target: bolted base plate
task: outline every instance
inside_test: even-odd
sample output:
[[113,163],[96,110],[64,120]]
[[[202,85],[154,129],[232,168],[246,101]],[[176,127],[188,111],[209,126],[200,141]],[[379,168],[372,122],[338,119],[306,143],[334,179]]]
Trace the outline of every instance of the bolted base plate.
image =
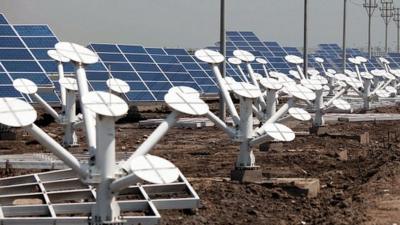
[[238,168],[235,168],[235,169],[231,171],[231,180],[238,181],[242,183],[251,183],[258,182],[262,181],[263,177],[262,174],[262,170],[258,167],[242,167]]

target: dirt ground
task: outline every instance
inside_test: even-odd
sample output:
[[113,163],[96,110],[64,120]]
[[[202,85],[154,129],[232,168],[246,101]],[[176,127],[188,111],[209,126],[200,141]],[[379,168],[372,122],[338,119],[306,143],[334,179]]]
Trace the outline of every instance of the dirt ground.
[[[175,163],[189,180],[201,198],[201,206],[195,214],[188,214],[182,211],[162,211],[162,224],[174,225],[179,224],[266,224],[275,225],[308,224],[389,225],[400,224],[400,121],[392,122],[350,123],[327,124],[328,132],[350,135],[363,133],[368,131],[370,135],[370,144],[362,145],[357,140],[341,137],[305,135],[296,137],[295,141],[283,144],[283,149],[261,152],[255,149],[256,163],[262,168],[264,177],[319,178],[321,185],[321,190],[317,198],[293,196],[278,188],[269,188],[255,184],[242,184],[219,178],[228,178],[238,153],[239,144],[230,140],[224,133],[216,128],[188,129],[172,129],[164,139],[157,145],[152,154],[164,157]],[[133,151],[155,129],[139,129],[137,123],[117,124],[118,151]],[[45,150],[30,137],[19,131],[20,136],[19,141],[13,143],[0,141],[0,150],[15,153],[40,152]],[[59,139],[62,129],[53,123],[43,128],[53,136]],[[349,159],[345,161],[338,160],[337,153],[348,149]],[[400,112],[400,107],[373,110],[375,112]],[[305,132],[310,124],[298,124],[292,129]],[[2,170],[2,176],[21,173],[17,171],[6,174]],[[146,118],[155,114],[144,114]],[[158,113],[159,118],[166,116]]]

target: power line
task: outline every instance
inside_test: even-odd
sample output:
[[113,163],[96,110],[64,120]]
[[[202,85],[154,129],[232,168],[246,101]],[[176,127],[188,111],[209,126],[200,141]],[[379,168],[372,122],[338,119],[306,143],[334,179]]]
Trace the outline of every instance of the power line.
[[393,0],[381,0],[381,4],[382,6],[380,8],[381,13],[381,17],[383,18],[385,25],[385,53],[389,52],[388,51],[388,26],[393,16],[394,7],[393,4]]

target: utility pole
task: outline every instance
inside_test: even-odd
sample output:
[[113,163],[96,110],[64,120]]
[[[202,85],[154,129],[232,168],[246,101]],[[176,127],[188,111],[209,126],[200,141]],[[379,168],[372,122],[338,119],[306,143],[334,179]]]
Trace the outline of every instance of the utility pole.
[[307,77],[308,65],[308,0],[304,0],[304,39],[303,60],[304,58],[303,70],[304,76]]
[[376,8],[378,7],[377,0],[365,0],[365,2],[363,5],[364,8],[366,9],[368,17],[368,57],[371,58],[371,22],[373,14]]
[[[225,0],[220,0],[220,53],[224,56],[226,57],[226,39],[225,18]],[[220,90],[219,97],[219,116],[221,120],[226,121],[226,104],[225,104],[222,92]],[[223,78],[226,74],[226,61],[224,60],[220,65],[220,70]]]
[[381,13],[381,17],[383,18],[385,25],[385,52],[387,55],[388,51],[388,26],[393,16],[393,8],[394,10],[393,4],[393,0],[381,0],[382,7],[381,5],[380,9]]
[[393,20],[395,21],[397,28],[397,52],[400,53],[400,8],[394,8],[394,15]]
[[346,56],[346,34],[347,16],[347,0],[344,0],[343,17],[343,42],[342,46],[343,50],[342,54],[343,62],[343,74],[346,69],[346,61],[347,63]]

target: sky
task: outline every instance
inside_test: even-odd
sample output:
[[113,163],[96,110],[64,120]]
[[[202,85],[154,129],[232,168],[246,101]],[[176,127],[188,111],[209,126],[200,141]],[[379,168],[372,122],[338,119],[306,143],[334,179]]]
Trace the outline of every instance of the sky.
[[[48,24],[61,40],[75,42],[84,45],[91,43],[141,44],[147,47],[170,47],[199,48],[213,45],[219,38],[219,0],[66,0],[0,0],[0,13],[5,14],[11,24]],[[301,47],[303,42],[303,8],[304,0],[226,0],[226,23],[227,30],[253,31],[264,41],[277,41],[284,46]],[[343,0],[309,0],[309,46],[314,47],[322,43],[337,43],[341,45],[342,39]],[[348,47],[367,47],[367,24],[368,18],[366,12],[362,7],[363,0],[348,0]],[[385,26],[378,10],[374,14],[372,22],[372,46],[384,48]],[[395,48],[397,29],[393,21],[389,26],[389,47]],[[400,7],[400,0],[394,0],[396,6]]]

